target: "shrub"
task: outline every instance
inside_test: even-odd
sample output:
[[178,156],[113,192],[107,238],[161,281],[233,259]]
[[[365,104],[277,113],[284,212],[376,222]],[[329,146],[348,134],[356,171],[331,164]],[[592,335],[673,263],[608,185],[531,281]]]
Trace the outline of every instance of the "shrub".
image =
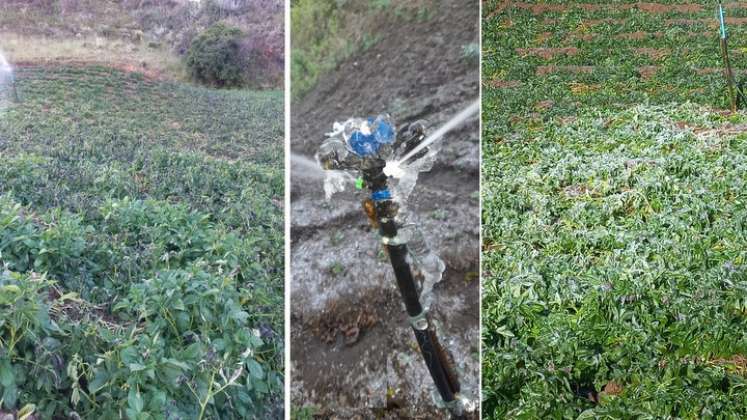
[[200,82],[216,86],[225,87],[242,85],[244,81],[243,74],[246,64],[241,52],[242,30],[219,23],[212,26],[199,35],[193,40],[188,52],[186,62],[193,78]]

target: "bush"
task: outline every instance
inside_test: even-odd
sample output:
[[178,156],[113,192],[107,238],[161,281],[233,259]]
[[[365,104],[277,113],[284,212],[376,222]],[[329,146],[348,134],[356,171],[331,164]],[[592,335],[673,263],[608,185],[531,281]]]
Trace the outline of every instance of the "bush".
[[215,86],[226,87],[243,85],[244,79],[243,75],[246,63],[241,53],[241,42],[244,33],[239,29],[219,23],[212,26],[196,37],[192,42],[187,55],[187,65],[193,78],[200,82]]

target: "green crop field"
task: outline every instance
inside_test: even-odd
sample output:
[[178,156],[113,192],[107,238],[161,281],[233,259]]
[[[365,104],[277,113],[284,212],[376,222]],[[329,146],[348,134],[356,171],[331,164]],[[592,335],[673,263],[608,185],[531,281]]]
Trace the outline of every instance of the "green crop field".
[[0,412],[31,411],[39,418],[142,419],[265,418],[282,408],[283,300],[283,92],[219,91],[173,82],[150,80],[138,74],[98,67],[64,66],[31,66],[15,69],[20,101],[0,111]]
[[[726,113],[728,100],[721,68],[715,3],[560,2],[525,3],[493,0],[483,3],[483,344],[483,412],[487,418],[747,418],[747,130],[747,112]],[[732,61],[741,78],[747,69],[747,2],[731,3],[727,7]]]

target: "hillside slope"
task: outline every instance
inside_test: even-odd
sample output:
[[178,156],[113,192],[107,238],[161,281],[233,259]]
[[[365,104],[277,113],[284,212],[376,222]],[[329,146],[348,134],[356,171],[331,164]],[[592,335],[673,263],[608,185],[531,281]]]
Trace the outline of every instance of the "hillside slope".
[[241,29],[244,34],[240,47],[240,54],[248,59],[246,77],[249,85],[276,88],[282,86],[284,54],[284,3],[279,0],[10,0],[0,3],[0,48],[12,62],[49,63],[85,62],[134,69],[142,73],[173,79],[187,79],[182,61],[194,38],[217,21]]

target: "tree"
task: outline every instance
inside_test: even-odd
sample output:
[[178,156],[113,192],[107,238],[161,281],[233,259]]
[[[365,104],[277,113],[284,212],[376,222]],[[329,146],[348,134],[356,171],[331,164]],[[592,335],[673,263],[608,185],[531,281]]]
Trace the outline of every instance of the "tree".
[[241,53],[241,45],[243,34],[240,29],[228,26],[222,23],[217,23],[198,35],[192,42],[187,55],[186,62],[193,78],[200,82],[221,87],[241,86],[245,81],[244,72],[247,64]]

